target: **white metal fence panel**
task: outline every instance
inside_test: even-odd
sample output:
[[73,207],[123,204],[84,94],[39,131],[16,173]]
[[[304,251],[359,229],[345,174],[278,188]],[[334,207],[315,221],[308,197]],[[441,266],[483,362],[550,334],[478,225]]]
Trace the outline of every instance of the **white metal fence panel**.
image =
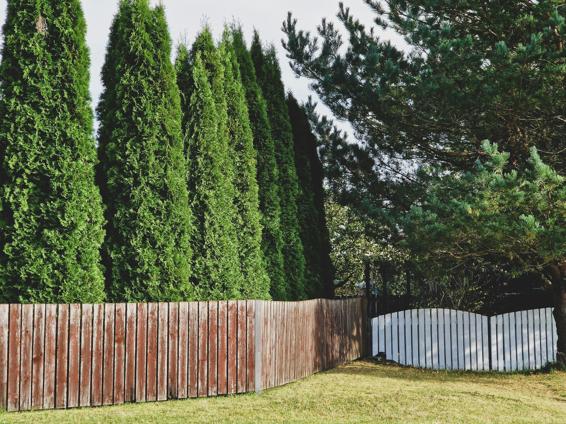
[[551,308],[516,312],[490,317],[462,311],[443,309],[421,309],[402,311],[380,316],[372,320],[372,355],[384,353],[387,359],[406,365],[435,369],[486,371],[490,370],[505,371],[518,371],[539,369],[556,360],[556,328]]

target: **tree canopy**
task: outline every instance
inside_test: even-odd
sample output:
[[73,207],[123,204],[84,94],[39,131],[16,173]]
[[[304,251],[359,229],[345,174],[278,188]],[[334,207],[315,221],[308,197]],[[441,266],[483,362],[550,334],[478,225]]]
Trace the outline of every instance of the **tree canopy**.
[[95,182],[96,146],[92,135],[93,121],[89,92],[89,55],[86,43],[86,24],[79,0],[56,2],[44,0],[25,2],[9,0],[6,21],[3,29],[4,41],[0,71],[0,302],[100,302],[105,298],[103,273],[100,262],[100,248],[104,235],[101,197]]
[[100,162],[98,177],[107,209],[107,234],[104,250],[108,289],[112,299],[134,301],[175,301],[194,298],[195,294],[189,280],[191,273],[191,212],[189,208],[181,126],[180,96],[171,59],[171,46],[164,9],[160,7],[152,9],[147,0],[122,0],[113,23],[103,75],[104,90],[98,107],[99,125],[99,152]]

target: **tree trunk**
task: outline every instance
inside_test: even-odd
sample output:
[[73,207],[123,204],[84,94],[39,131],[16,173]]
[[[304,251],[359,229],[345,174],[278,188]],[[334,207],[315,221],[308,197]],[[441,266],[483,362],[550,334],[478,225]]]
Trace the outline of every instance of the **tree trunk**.
[[554,265],[550,267],[550,275],[552,283],[553,292],[554,308],[553,314],[556,322],[557,330],[557,362],[560,367],[566,369],[566,260],[560,264]]

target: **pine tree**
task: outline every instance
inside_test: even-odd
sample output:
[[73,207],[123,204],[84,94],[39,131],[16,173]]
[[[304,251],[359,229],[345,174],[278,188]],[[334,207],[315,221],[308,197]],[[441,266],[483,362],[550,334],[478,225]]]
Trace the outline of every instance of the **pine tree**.
[[245,298],[265,299],[269,297],[269,278],[266,271],[263,253],[261,247],[262,234],[261,215],[259,208],[259,190],[257,180],[257,160],[253,142],[253,136],[245,94],[241,79],[239,67],[233,48],[230,34],[225,32],[222,47],[224,54],[225,84],[225,90],[228,112],[228,124],[231,147],[230,151],[233,156],[234,166],[234,183],[236,194],[234,199],[237,211],[236,221],[235,225],[239,242],[240,265],[245,284],[242,293]]
[[100,123],[99,136],[99,153],[101,161],[98,174],[107,210],[108,226],[104,250],[110,295],[114,300],[141,301],[171,301],[195,298],[194,290],[190,284],[190,248],[191,220],[186,183],[186,163],[184,159],[179,91],[176,82],[174,69],[170,59],[171,45],[163,7],[150,8],[148,0],[122,0],[113,23],[103,76],[104,90],[98,110]]
[[257,152],[257,176],[259,188],[260,209],[262,213],[263,232],[262,237],[262,247],[267,269],[270,279],[270,291],[274,300],[285,300],[291,298],[287,291],[287,280],[285,275],[283,253],[283,238],[281,224],[281,207],[278,181],[279,177],[273,139],[266,104],[257,81],[253,62],[249,51],[246,46],[241,28],[233,28],[232,32],[234,49],[240,69],[242,81],[245,90],[254,140],[254,145]]
[[79,0],[56,1],[40,0],[29,2],[8,0],[7,21],[3,27],[4,41],[0,74],[0,301],[44,303],[49,302],[101,302],[104,298],[104,282],[100,259],[100,247],[104,236],[102,203],[95,181],[96,148],[92,133],[93,120],[89,95],[89,56],[85,41],[86,25]]
[[293,300],[306,298],[305,283],[305,259],[300,234],[297,202],[299,194],[299,189],[294,157],[293,135],[286,101],[285,92],[281,77],[281,72],[275,50],[271,48],[264,52],[257,32],[255,31],[251,52],[259,85],[266,100],[275,148],[279,177],[281,214],[281,226],[283,234],[283,253],[285,261],[284,269],[290,296]]
[[326,220],[325,205],[325,199],[323,183],[324,178],[323,169],[317,150],[317,140],[312,132],[308,118],[304,110],[290,93],[287,98],[290,119],[293,130],[295,161],[300,189],[298,201],[301,238],[304,248],[306,264],[305,284],[308,297],[333,297],[333,267],[330,257],[331,250],[329,233]]
[[185,116],[185,138],[187,142],[189,200],[194,214],[196,227],[191,242],[194,250],[193,281],[198,288],[199,298],[214,299],[241,298],[244,283],[240,267],[238,248],[238,239],[234,225],[236,214],[234,202],[233,170],[230,155],[226,99],[224,93],[224,70],[221,58],[213,42],[209,31],[205,30],[197,39],[191,52],[184,46],[180,47],[177,58],[178,82],[184,97],[183,111]]

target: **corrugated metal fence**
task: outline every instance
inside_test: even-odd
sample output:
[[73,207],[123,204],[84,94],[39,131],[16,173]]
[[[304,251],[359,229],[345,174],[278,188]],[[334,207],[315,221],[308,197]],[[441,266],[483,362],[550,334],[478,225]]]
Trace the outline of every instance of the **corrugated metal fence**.
[[362,356],[365,313],[363,299],[317,300],[303,302],[226,301],[214,302],[83,305],[0,305],[0,407],[12,411],[38,409],[67,408],[212,396],[249,392],[280,385]]
[[490,371],[515,371],[540,369],[548,363],[556,361],[556,327],[551,308],[509,313],[490,317],[467,312],[444,309],[423,309],[402,311],[380,316],[372,320],[372,354],[384,353],[387,359],[401,364],[425,368],[459,370]]

